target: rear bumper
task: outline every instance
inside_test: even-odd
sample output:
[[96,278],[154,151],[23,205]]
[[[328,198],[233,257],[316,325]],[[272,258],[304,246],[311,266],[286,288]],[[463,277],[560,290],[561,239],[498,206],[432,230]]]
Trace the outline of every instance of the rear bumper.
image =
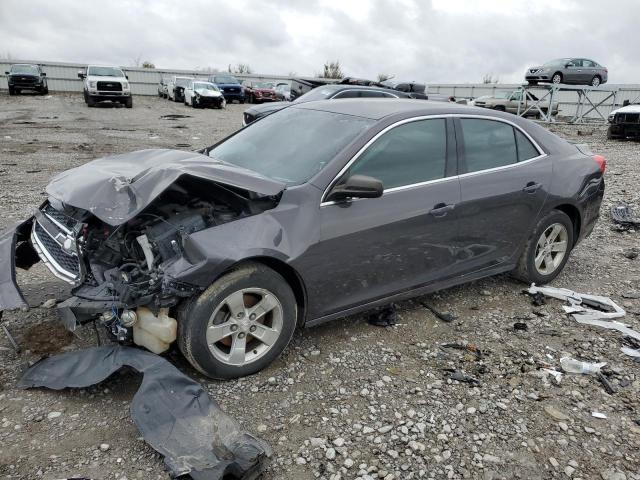
[[605,184],[604,177],[601,177],[598,181],[593,183],[586,187],[584,196],[581,202],[582,206],[582,225],[578,239],[576,240],[576,244],[591,234],[600,216],[600,211],[605,189]]

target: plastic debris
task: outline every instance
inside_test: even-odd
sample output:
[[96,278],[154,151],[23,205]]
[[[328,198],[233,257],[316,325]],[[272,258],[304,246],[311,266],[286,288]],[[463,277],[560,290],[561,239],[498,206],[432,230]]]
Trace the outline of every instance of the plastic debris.
[[526,331],[528,330],[528,326],[526,323],[522,322],[515,322],[513,325],[513,329],[517,331]]
[[457,319],[458,318],[454,315],[449,313],[444,313],[437,310],[426,302],[420,302],[422,306],[423,306],[428,310],[432,312],[437,318],[444,322],[449,323]]
[[604,414],[599,412],[595,412],[595,411],[591,413],[592,417],[601,419],[605,419],[608,417]]
[[614,222],[628,228],[636,227],[640,226],[640,218],[635,216],[633,210],[631,206],[625,202],[620,202],[611,208],[611,216]]
[[397,322],[397,310],[396,305],[392,303],[387,306],[380,308],[373,312],[368,315],[367,320],[369,324],[376,326],[386,327],[395,325]]
[[449,369],[445,369],[446,373],[448,371],[447,378],[463,383],[467,383],[471,385],[480,385],[480,381],[470,376],[469,376],[458,370]]
[[66,353],[40,360],[28,369],[17,385],[21,388],[45,387],[56,390],[67,388],[84,388],[101,382],[124,366],[132,367],[143,375],[143,380],[131,403],[131,417],[145,440],[159,453],[164,456],[165,464],[172,478],[188,475],[191,480],[256,479],[268,463],[273,453],[268,444],[243,430],[237,422],[223,411],[200,384],[185,375],[164,358],[143,350],[116,345],[99,347]]
[[560,384],[563,375],[562,372],[560,372],[554,369],[548,368],[543,368],[542,371],[553,376],[554,379],[557,384]]
[[602,368],[606,365],[606,362],[592,363],[576,360],[567,356],[565,356],[560,359],[560,363],[562,368],[566,373],[589,374],[595,374],[599,373]]
[[475,345],[471,344],[451,343],[448,343],[441,345],[441,348],[450,348],[458,350],[470,352],[474,354],[476,358],[476,360],[480,360],[483,356],[488,355],[489,351],[484,351]]

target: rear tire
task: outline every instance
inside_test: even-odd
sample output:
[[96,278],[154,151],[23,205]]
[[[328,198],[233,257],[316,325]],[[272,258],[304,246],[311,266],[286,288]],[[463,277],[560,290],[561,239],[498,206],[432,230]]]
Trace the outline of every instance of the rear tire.
[[[247,263],[219,278],[201,295],[190,300],[180,310],[178,317],[178,345],[185,358],[198,370],[209,377],[223,379],[237,378],[255,373],[265,368],[282,353],[292,337],[296,326],[297,308],[295,297],[290,287],[283,277],[273,270],[259,263]],[[251,308],[259,304],[264,305],[266,313],[258,316],[255,320],[250,320]],[[260,333],[265,342],[260,341],[251,332]],[[233,311],[228,305],[234,306]]]
[[591,80],[590,85],[593,87],[597,87],[601,85],[601,79],[599,75],[595,75]]
[[516,267],[512,274],[516,278],[527,283],[545,284],[551,282],[564,268],[574,244],[574,229],[572,221],[567,214],[558,210],[552,210],[542,218],[538,222],[527,242]]

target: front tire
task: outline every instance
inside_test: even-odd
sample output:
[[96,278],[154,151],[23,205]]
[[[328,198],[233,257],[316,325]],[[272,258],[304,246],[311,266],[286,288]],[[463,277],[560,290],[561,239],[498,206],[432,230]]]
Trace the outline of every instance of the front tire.
[[217,280],[200,296],[189,301],[179,314],[178,343],[181,352],[196,369],[209,377],[223,379],[237,378],[255,373],[265,368],[282,353],[292,337],[297,323],[297,307],[295,297],[290,287],[283,277],[273,270],[259,263],[248,263],[231,271]]
[[559,72],[555,72],[557,73],[554,73],[551,80],[553,84],[561,84],[563,79],[563,77],[561,73]]
[[564,268],[574,244],[574,230],[572,221],[566,213],[558,210],[552,210],[538,222],[522,253],[517,266],[513,273],[516,278],[526,283],[547,284],[557,277]]
[[9,87],[9,94],[10,96],[14,96],[15,94],[15,89],[13,87]]
[[133,100],[132,97],[128,97],[125,101],[125,107],[128,108],[132,108],[133,104]]

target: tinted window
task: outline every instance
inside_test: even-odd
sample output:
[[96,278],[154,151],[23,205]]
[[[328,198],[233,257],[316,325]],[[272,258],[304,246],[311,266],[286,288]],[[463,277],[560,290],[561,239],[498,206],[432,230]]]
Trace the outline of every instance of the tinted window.
[[411,122],[394,128],[383,135],[372,144],[358,159],[349,170],[348,175],[356,174],[367,175],[381,180],[385,189],[412,184],[442,178],[445,174],[446,152],[446,127],[444,118]]
[[461,119],[467,172],[473,172],[517,163],[517,152],[513,128],[508,124],[496,121],[476,119]]
[[514,129],[515,133],[518,152],[518,161],[522,161],[530,159],[541,155],[531,142],[523,133],[516,129]]
[[323,168],[335,155],[375,122],[370,119],[321,111],[302,109],[291,107],[267,116],[240,131],[210,151],[210,157],[255,171],[265,176],[291,184],[298,184],[306,181]]

